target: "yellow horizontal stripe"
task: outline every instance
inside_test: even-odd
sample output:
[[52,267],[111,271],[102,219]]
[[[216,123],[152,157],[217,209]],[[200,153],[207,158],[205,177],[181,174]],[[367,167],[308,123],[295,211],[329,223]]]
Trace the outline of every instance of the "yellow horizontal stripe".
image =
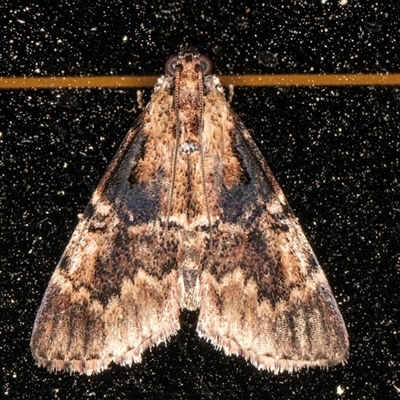
[[102,88],[143,87],[152,86],[156,83],[157,77],[151,76],[103,76],[95,77],[86,76],[82,77],[20,77],[12,78],[4,77],[0,78],[0,89],[48,89],[71,88]]
[[[223,85],[247,86],[351,86],[396,85],[400,85],[400,74],[355,74],[341,75],[337,74],[317,75],[304,74],[300,75],[231,75],[219,76],[220,80]],[[157,80],[158,76],[102,76],[94,77],[86,76],[83,77],[0,77],[0,89],[48,89],[71,88],[134,88],[154,86]]]
[[351,74],[343,75],[335,74],[319,75],[315,74],[311,75],[307,74],[303,74],[299,75],[253,75],[231,76],[221,76],[221,84],[226,85],[233,84],[239,86],[348,86],[363,85],[367,86],[374,85],[400,85],[400,74]]

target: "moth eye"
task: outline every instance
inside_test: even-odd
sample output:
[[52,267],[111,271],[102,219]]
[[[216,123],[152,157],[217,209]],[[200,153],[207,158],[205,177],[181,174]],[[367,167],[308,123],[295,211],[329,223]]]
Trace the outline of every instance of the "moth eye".
[[175,53],[174,55],[172,55],[165,61],[164,70],[166,74],[170,76],[174,76],[175,74],[178,57]]
[[211,60],[211,59],[206,56],[202,55],[199,56],[199,61],[203,75],[209,75],[211,72],[213,68],[213,64]]

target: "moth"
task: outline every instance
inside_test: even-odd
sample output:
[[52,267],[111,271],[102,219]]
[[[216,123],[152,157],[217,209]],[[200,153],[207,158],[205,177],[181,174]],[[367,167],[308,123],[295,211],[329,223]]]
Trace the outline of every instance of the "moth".
[[128,133],[91,198],[51,279],[36,317],[30,345],[36,362],[52,371],[62,370],[88,374],[101,372],[112,362],[129,365],[140,360],[144,350],[166,341],[180,329],[180,312],[184,309],[198,311],[197,333],[227,354],[242,356],[258,368],[279,372],[314,366],[326,367],[347,361],[349,349],[348,335],[343,319],[326,278],[298,222],[265,160],[241,120],[231,109],[218,78],[211,74],[212,62],[192,48],[187,48],[166,60],[165,75],[159,78],[149,103],[135,125]]

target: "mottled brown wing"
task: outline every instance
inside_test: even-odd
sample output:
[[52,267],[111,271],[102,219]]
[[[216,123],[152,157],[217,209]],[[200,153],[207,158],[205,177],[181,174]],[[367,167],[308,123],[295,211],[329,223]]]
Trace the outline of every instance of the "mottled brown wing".
[[219,194],[220,217],[213,227],[212,256],[203,271],[200,280],[200,311],[197,330],[199,335],[209,340],[218,348],[223,348],[227,354],[237,354],[252,362],[256,367],[275,371],[292,370],[317,365],[324,367],[345,362],[348,356],[348,339],[345,325],[327,280],[299,224],[274,177],[257,147],[238,117],[232,114],[233,128],[229,130],[230,144],[229,152],[241,168],[240,182],[232,186],[225,184],[227,173],[221,173],[221,188]]
[[[142,352],[149,347],[166,340],[179,329],[179,308],[176,265],[176,243],[173,230],[168,231],[172,236],[164,236],[158,219],[160,208],[160,193],[168,189],[162,186],[162,176],[150,173],[152,167],[144,164],[152,162],[152,136],[142,134],[152,128],[143,128],[143,121],[139,127],[129,132],[86,209],[51,279],[36,318],[31,340],[32,353],[39,364],[45,366],[50,370],[64,370],[89,374],[101,371],[112,361],[122,364],[128,364],[140,361]],[[151,174],[145,178],[138,176],[138,170]],[[144,159],[145,145],[151,159]],[[153,171],[161,171],[156,165]],[[164,246],[166,239],[169,245]]]

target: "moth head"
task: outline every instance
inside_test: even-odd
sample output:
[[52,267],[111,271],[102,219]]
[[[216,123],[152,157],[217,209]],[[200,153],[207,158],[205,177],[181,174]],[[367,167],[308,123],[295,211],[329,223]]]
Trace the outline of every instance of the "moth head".
[[165,74],[170,76],[174,76],[177,70],[182,68],[181,64],[181,60],[184,59],[188,62],[194,59],[197,63],[196,68],[201,71],[204,76],[210,75],[213,68],[213,64],[210,58],[206,56],[193,51],[181,51],[180,53],[172,55],[166,60],[164,66]]

